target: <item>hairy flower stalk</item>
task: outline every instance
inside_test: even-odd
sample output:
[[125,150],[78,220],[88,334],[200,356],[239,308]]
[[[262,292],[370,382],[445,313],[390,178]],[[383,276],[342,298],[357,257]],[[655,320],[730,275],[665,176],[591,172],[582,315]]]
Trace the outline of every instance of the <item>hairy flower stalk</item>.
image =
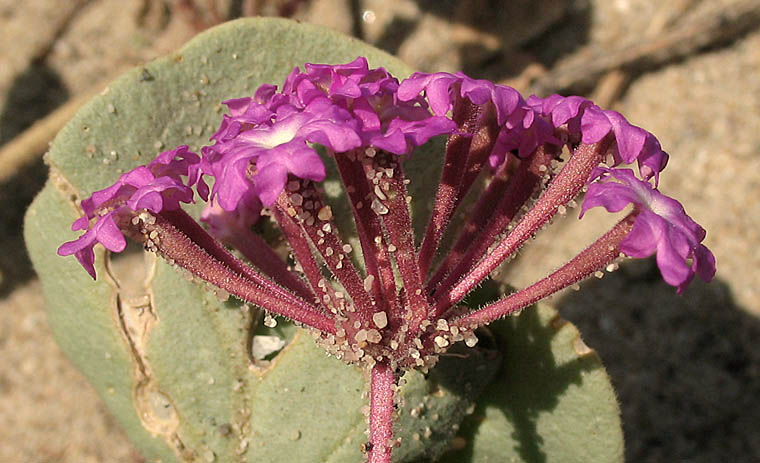
[[541,146],[531,156],[516,167],[510,162],[504,162],[496,171],[465,225],[463,230],[453,247],[428,283],[427,289],[431,294],[444,291],[456,282],[456,277],[465,273],[487,250],[506,229],[526,202],[534,192],[542,178],[544,178],[554,156]]
[[[400,376],[408,369],[428,370],[453,343],[477,344],[476,328],[518,311],[615,263],[621,256],[646,257],[654,254],[665,281],[682,292],[696,274],[708,282],[715,273],[715,258],[702,243],[706,232],[686,214],[678,202],[661,194],[656,187],[668,157],[652,134],[627,122],[619,113],[603,110],[581,97],[522,98],[514,89],[458,74],[415,74],[400,83],[383,69],[370,69],[364,57],[343,65],[306,65],[304,71],[294,69],[279,92],[272,84],[260,87],[253,97],[226,101],[229,110],[200,157],[184,146],[160,154],[153,162],[122,175],[115,184],[80,202],[84,215],[72,228],[86,233],[59,248],[59,255],[74,255],[94,278],[94,247],[98,242],[111,252],[122,252],[128,235],[203,282],[315,331],[320,344],[335,357],[370,370],[369,442],[363,446],[371,463],[390,463],[395,440],[392,433],[396,390]],[[577,201],[586,190],[581,213],[598,206],[615,213],[631,206],[629,214],[570,261],[536,283],[480,308],[462,307],[459,302],[556,216]],[[417,148],[437,136],[447,137],[446,151],[440,157],[443,167],[425,234],[416,238],[412,229],[412,204],[404,165]],[[322,188],[327,162],[336,165],[351,211],[335,211]],[[270,219],[280,230],[295,262],[285,262],[251,226]],[[335,216],[351,213],[363,257],[359,259]],[[180,203],[193,203],[195,193],[209,204],[201,217],[208,231],[182,210]],[[470,191],[479,192],[463,226],[450,230],[453,217]],[[456,234],[449,250],[441,247],[447,232]],[[237,259],[224,245],[238,249],[247,260]],[[626,167],[622,164],[638,164],[638,174]]]
[[563,207],[577,196],[594,168],[601,162],[602,155],[609,143],[602,142],[594,145],[580,145],[574,152],[562,170],[550,184],[530,210],[519,221],[504,240],[480,262],[467,272],[452,289],[444,292],[439,291],[436,295],[437,301],[434,316],[439,316],[448,308],[455,304],[481,283],[485,278],[503,262],[510,257]]

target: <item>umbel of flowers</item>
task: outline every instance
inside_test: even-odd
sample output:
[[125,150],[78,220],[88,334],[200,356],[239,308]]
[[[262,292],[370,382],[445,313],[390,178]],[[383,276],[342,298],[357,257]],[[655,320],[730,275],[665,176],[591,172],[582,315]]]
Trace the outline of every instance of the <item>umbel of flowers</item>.
[[[80,202],[84,215],[71,227],[86,233],[58,248],[59,255],[73,255],[95,279],[93,247],[99,242],[112,253],[125,250],[125,235],[209,284],[318,333],[319,342],[335,357],[371,369],[368,461],[389,463],[393,446],[394,391],[405,369],[427,369],[455,342],[476,345],[475,329],[519,310],[581,280],[626,256],[640,258],[655,255],[664,280],[682,292],[696,275],[708,282],[715,273],[715,258],[702,243],[706,231],[688,216],[679,202],[660,193],[656,185],[669,157],[652,134],[627,122],[619,113],[602,109],[580,96],[525,99],[514,89],[457,73],[415,74],[401,83],[382,68],[370,69],[364,57],[343,65],[306,64],[304,72],[296,68],[281,86],[263,85],[250,97],[226,101],[228,112],[200,156],[183,146],[159,154],[155,160],[122,175],[115,184]],[[478,309],[462,306],[461,301],[557,214],[572,206],[584,191],[581,213],[598,206],[615,213],[631,206],[627,215],[574,258],[538,282]],[[404,163],[422,145],[435,136],[447,136],[445,154],[428,162],[442,162],[443,168],[426,231],[418,247],[413,233]],[[356,226],[364,266],[358,267],[351,257],[353,250],[341,233],[319,183],[326,178],[325,157],[337,166]],[[485,177],[486,182],[449,249],[441,249],[442,238],[465,195]],[[274,220],[290,249],[292,259],[286,262],[250,227],[259,220]],[[196,194],[208,204],[198,224],[180,205],[193,202]],[[238,259],[227,247],[236,248],[246,259]]]

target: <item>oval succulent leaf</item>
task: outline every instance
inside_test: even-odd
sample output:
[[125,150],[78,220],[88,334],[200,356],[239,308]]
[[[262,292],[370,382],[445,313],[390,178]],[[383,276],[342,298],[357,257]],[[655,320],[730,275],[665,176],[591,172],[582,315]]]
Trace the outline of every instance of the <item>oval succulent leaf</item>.
[[525,310],[520,316],[498,321],[490,326],[495,344],[504,357],[501,367],[494,380],[482,394],[474,411],[461,425],[460,439],[442,461],[448,463],[466,461],[476,463],[495,461],[550,462],[623,462],[624,450],[618,405],[614,391],[596,353],[584,344],[577,329],[547,306],[540,305]]

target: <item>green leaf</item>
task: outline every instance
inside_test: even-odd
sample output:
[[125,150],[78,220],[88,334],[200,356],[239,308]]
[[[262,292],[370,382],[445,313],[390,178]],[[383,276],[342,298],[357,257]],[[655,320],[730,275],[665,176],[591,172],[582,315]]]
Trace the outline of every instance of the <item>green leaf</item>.
[[173,461],[174,453],[163,438],[154,436],[144,428],[133,401],[133,392],[137,389],[138,365],[133,359],[133,353],[125,338],[120,322],[116,283],[108,277],[102,248],[96,248],[95,268],[101,278],[94,282],[75,259],[63,259],[56,255],[56,250],[64,240],[74,239],[76,233],[69,231],[71,223],[81,215],[73,206],[67,186],[52,178],[27,211],[24,230],[27,249],[42,283],[49,323],[57,342],[72,361],[87,377],[113,414],[117,417],[132,441],[137,443],[144,456],[151,460]]
[[[157,153],[184,143],[197,150],[220,125],[223,100],[251,95],[262,83],[280,84],[293,67],[309,62],[340,63],[365,55],[372,66],[383,66],[401,78],[412,70],[396,59],[364,43],[315,26],[278,19],[255,18],[231,22],[201,34],[176,53],[126,73],[85,106],[56,137],[48,157],[52,177],[26,215],[25,236],[32,260],[43,284],[51,326],[60,345],[91,382],[148,461],[325,461],[333,463],[361,461],[359,446],[365,439],[365,373],[326,356],[306,332],[284,329],[267,332],[287,339],[288,343],[269,364],[252,362],[248,352],[255,326],[254,311],[234,301],[223,302],[167,264],[139,251],[111,260],[101,249],[95,253],[99,279],[94,282],[72,257],[60,258],[54,252],[62,242],[76,238],[69,225],[81,214],[74,201],[111,184],[121,173],[153,159]],[[513,447],[529,457],[531,445],[550,455],[563,439],[582,446],[594,436],[565,425],[567,416],[596,412],[617,431],[605,434],[606,454],[620,453],[619,421],[615,401],[599,360],[591,354],[572,361],[562,334],[570,330],[567,325],[556,332],[524,316],[498,325],[495,339],[510,339],[479,350],[466,350],[444,358],[428,377],[414,371],[406,375],[397,433],[404,441],[394,454],[395,461],[423,461],[437,458],[447,447],[474,401],[498,371],[501,375],[473,417],[489,415],[489,420],[462,426],[470,446],[452,461],[482,461],[481,455],[503,455]],[[415,225],[425,224],[442,163],[429,161],[441,148],[432,143],[404,166],[410,179]],[[329,186],[325,186],[336,214],[347,215],[341,190]],[[516,439],[510,440],[510,422],[490,430],[500,420],[490,416],[515,417]],[[513,396],[530,397],[524,408],[506,405]],[[499,370],[499,351],[506,353],[508,362]],[[341,230],[348,235],[354,230],[345,220]],[[597,378],[596,387],[588,388],[590,378]]]
[[577,329],[548,307],[539,305],[525,310],[518,316],[499,321],[489,326],[493,335],[492,341],[505,357],[495,380],[483,393],[473,414],[464,421],[457,450],[449,452],[441,461],[445,463],[521,462],[535,463],[570,462],[622,462],[624,450],[619,411],[616,397],[598,356],[584,344]]

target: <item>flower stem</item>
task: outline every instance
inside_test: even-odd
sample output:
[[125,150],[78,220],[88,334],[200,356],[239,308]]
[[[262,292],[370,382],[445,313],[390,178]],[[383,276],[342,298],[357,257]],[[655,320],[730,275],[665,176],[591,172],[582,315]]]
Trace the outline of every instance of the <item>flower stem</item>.
[[439,243],[452,214],[456,203],[457,192],[466,164],[466,156],[471,144],[471,137],[455,134],[450,137],[447,144],[441,179],[437,190],[432,212],[425,233],[418,256],[420,270],[424,276],[432,262]]
[[454,245],[441,262],[433,275],[427,283],[426,290],[430,293],[434,293],[443,280],[449,276],[454,268],[461,260],[473,241],[479,236],[479,232],[488,224],[494,212],[494,204],[498,204],[499,198],[503,198],[510,176],[510,161],[513,157],[508,157],[506,162],[501,164],[491,180],[483,194],[477,201]]
[[[539,147],[530,157],[521,161],[515,172],[506,179],[506,161],[501,167],[483,195],[478,201],[462,234],[430,283],[429,288],[439,292],[448,290],[470,268],[482,257],[500,234],[504,232],[522,207],[530,198],[540,181],[553,157],[544,147]],[[448,270],[448,275],[442,274]],[[479,227],[481,232],[476,233]]]
[[373,164],[364,164],[367,171],[367,177],[371,174],[378,183],[375,192],[377,204],[381,204],[382,208],[376,211],[382,218],[382,222],[386,231],[390,249],[396,248],[392,253],[394,259],[403,284],[405,300],[405,310],[409,316],[409,331],[415,332],[423,320],[427,317],[430,305],[424,291],[423,279],[417,263],[412,226],[404,174],[402,168],[395,155],[383,151],[376,153]]
[[459,126],[461,134],[451,135],[447,144],[442,177],[436,196],[431,216],[420,249],[418,258],[421,275],[426,276],[441,240],[452,217],[458,206],[476,180],[496,141],[499,129],[494,122],[494,109],[473,104],[468,99],[460,99],[454,110],[454,120]]
[[171,211],[164,211],[159,215],[165,219],[183,235],[198,246],[212,258],[261,287],[275,296],[287,299],[296,300],[295,296],[242,261],[226,250],[220,242],[207,233],[205,229],[182,209]]
[[[388,314],[390,325],[394,327],[400,324],[393,316],[401,317],[401,309],[398,305],[397,301],[395,280],[389,252],[387,246],[382,238],[384,234],[379,216],[371,208],[373,194],[369,182],[359,159],[365,155],[361,150],[356,152],[342,153],[334,157],[350,201],[358,235],[362,249],[367,275],[373,275],[377,282],[371,282],[371,292],[380,305],[384,301],[391,309]],[[380,241],[374,238],[380,236]]]
[[514,253],[543,226],[555,216],[560,206],[563,206],[576,197],[586,183],[592,170],[600,163],[610,143],[610,139],[607,137],[600,142],[589,145],[580,145],[529,212],[519,221],[503,241],[455,285],[450,289],[436,294],[437,301],[433,314],[437,318],[481,283],[489,274]]
[[632,228],[637,213],[635,210],[619,222],[608,232],[563,266],[548,276],[528,287],[474,312],[453,320],[452,323],[464,326],[483,325],[505,316],[509,315],[558,291],[584,279],[596,271],[602,270],[620,255],[619,244],[628,234]]
[[286,264],[265,240],[260,236],[247,229],[242,229],[233,234],[226,239],[227,244],[241,252],[253,265],[273,280],[281,284],[306,300],[310,300],[316,296],[299,276],[287,268]]
[[397,382],[397,377],[388,363],[380,362],[374,365],[371,371],[369,428],[369,439],[368,463],[391,463],[392,444],[393,430],[394,396],[394,392]]
[[[216,258],[185,233],[176,227],[160,213],[153,224],[144,224],[146,234],[161,255],[180,267],[185,269],[195,276],[243,300],[251,303],[271,312],[291,319],[306,326],[311,327],[326,333],[334,334],[336,329],[334,321],[317,308],[259,275],[255,282],[247,276],[257,274],[250,268],[242,275],[225,262]],[[236,259],[230,254],[229,259]]]
[[356,309],[356,314],[362,323],[370,323],[375,305],[370,293],[364,288],[364,283],[348,254],[350,252],[340,237],[330,206],[322,199],[321,195],[311,182],[300,182],[299,188],[290,190],[290,195],[286,192],[280,195],[276,203],[277,207],[281,210],[285,219],[289,218],[300,227],[301,231],[309,240],[332,274],[345,289]]
[[315,295],[317,304],[328,308],[334,313],[339,313],[336,304],[335,292],[331,285],[326,284],[318,262],[312,253],[309,244],[307,235],[301,229],[294,219],[288,215],[282,209],[275,207],[272,210],[273,214],[301,269]]

